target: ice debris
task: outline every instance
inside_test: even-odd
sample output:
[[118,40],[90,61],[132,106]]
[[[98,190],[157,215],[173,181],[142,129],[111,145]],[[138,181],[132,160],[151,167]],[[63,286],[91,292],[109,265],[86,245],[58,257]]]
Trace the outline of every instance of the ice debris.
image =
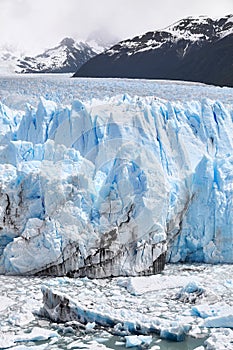
[[205,350],[233,350],[233,332],[231,329],[227,329],[221,328],[223,329],[215,330],[211,330],[211,334],[205,342],[204,347]]

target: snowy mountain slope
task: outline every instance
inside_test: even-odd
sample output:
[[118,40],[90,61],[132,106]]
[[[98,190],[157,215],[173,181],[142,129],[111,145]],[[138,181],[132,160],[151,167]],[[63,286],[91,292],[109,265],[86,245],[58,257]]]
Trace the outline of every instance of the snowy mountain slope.
[[223,262],[232,263],[233,224],[232,219],[233,201],[232,177],[233,171],[232,148],[233,139],[232,106],[206,99],[201,102],[171,102],[152,97],[132,98],[126,95],[84,104],[77,100],[69,107],[63,107],[42,97],[37,109],[28,105],[26,112],[16,111],[1,104],[0,172],[1,182],[0,243],[0,273],[21,274],[46,273],[93,277],[152,274],[162,269],[166,259],[173,262],[188,261],[215,263]]
[[194,42],[197,41],[203,41],[207,40],[211,41],[221,39],[226,36],[233,33],[233,15],[228,15],[224,17],[212,19],[205,16],[201,16],[196,18],[194,17],[189,17],[181,20],[165,29],[166,31],[171,33],[177,40],[182,39],[187,39]]
[[67,73],[74,72],[78,69],[88,60],[92,57],[96,55],[96,53],[87,43],[79,42],[76,43],[72,38],[66,38],[61,41],[59,45],[53,48],[46,50],[45,52],[34,57],[25,57],[17,62],[17,67],[16,72],[21,73]]
[[7,46],[6,45],[1,47],[0,48],[0,74],[6,75],[4,74],[10,74],[14,73],[17,65],[17,61],[22,54],[16,48]]
[[79,77],[117,77],[140,78],[170,79],[202,82],[212,84],[233,86],[233,78],[231,73],[233,46],[233,16],[229,15],[215,20],[205,17],[200,17],[196,18],[188,17],[161,31],[149,32],[143,35],[127,40],[120,42],[112,47],[108,50],[87,62],[74,76]]

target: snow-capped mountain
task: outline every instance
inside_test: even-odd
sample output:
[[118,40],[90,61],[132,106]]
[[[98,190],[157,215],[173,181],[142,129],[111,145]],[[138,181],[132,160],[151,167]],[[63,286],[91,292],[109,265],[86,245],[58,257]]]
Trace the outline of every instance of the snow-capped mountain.
[[22,54],[15,47],[7,45],[2,45],[4,46],[0,47],[0,74],[9,74],[14,73],[16,68],[18,59],[20,58]]
[[92,59],[84,65],[76,72],[75,76],[80,77],[117,77],[140,78],[170,79],[195,81],[213,84],[233,86],[232,66],[233,62],[233,15],[229,15],[218,19],[213,19],[203,16],[197,18],[189,17],[178,22],[160,31],[149,32],[143,35],[119,42],[108,50]]
[[16,71],[18,73],[67,73],[74,72],[78,69],[88,60],[97,54],[91,46],[86,43],[82,42],[76,42],[71,38],[65,38],[60,42],[58,46],[47,50],[45,52],[34,57],[25,57],[17,62],[17,66]]

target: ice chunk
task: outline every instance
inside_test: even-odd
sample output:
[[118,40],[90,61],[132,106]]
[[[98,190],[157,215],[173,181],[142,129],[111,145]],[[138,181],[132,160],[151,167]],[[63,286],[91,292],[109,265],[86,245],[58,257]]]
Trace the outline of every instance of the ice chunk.
[[152,340],[152,336],[148,336],[140,335],[138,336],[139,338],[142,342],[142,344],[144,344],[148,346],[151,344]]
[[14,340],[14,334],[9,332],[7,334],[3,332],[0,331],[0,341],[1,347],[6,348],[7,348],[11,347],[15,345]]
[[156,276],[142,277],[132,277],[125,280],[123,279],[119,279],[118,284],[123,286],[126,287],[129,292],[134,295],[141,295],[148,292],[157,291],[167,289],[171,289],[185,286],[191,279],[191,277],[181,276],[180,276],[178,280],[177,277],[173,276],[159,275],[154,275]]
[[152,336],[134,335],[132,336],[127,336],[125,337],[126,343],[126,348],[142,345],[146,345],[149,346],[152,341]]
[[208,350],[220,350],[218,349],[225,350],[232,350],[233,348],[233,331],[230,329],[221,329],[217,330],[213,330],[211,331],[211,335],[205,342],[205,349]]
[[[28,349],[28,346],[24,345],[13,346],[17,344],[15,343],[28,342],[35,341],[35,342],[39,341],[43,341],[52,338],[58,338],[59,336],[57,332],[37,327],[34,327],[30,333],[23,333],[22,330],[19,334],[15,335],[15,333],[8,332],[7,334],[0,332],[0,344],[1,348],[6,348],[10,347],[11,349],[24,350]],[[42,345],[40,345],[36,346],[36,344],[33,348],[40,350],[47,348],[46,344]]]
[[187,333],[190,328],[190,326],[185,327],[181,325],[175,324],[173,326],[166,328],[162,328],[160,333],[160,337],[168,340],[180,342],[184,340]]
[[86,330],[89,331],[93,331],[96,325],[95,322],[91,322],[93,323],[87,323],[85,327]]
[[15,301],[9,298],[4,296],[0,296],[0,311],[2,311],[6,309],[10,306],[14,304],[15,302]]
[[43,329],[39,327],[34,327],[31,331],[30,333],[22,333],[16,336],[15,335],[14,341],[17,342],[22,342],[39,341],[43,341],[52,338],[58,338],[59,336],[59,335],[56,331],[52,331],[47,329]]
[[212,328],[233,328],[233,315],[231,314],[229,315],[225,315],[212,317],[208,317],[203,323],[202,325],[205,327]]
[[126,341],[126,348],[128,348],[138,346],[142,344],[142,341],[137,337],[139,336],[127,336],[125,337]]
[[183,288],[177,293],[176,298],[180,300],[180,301],[194,303],[196,302],[196,299],[202,297],[203,294],[205,290],[202,286],[198,285],[197,282],[193,281],[191,281]]
[[8,322],[13,325],[20,326],[22,327],[23,326],[34,320],[35,318],[32,313],[28,311],[29,312],[21,312],[19,313],[15,312],[10,315],[8,319]]
[[221,328],[227,327],[232,328],[233,326],[233,307],[229,305],[221,303],[215,303],[217,304],[209,305],[197,305],[193,307],[192,308],[192,314],[201,317],[205,319],[202,324],[203,327],[207,327],[212,328],[210,327]]
[[124,346],[125,344],[125,342],[120,341],[116,341],[115,344],[115,346]]
[[210,305],[206,304],[200,304],[192,307],[192,314],[200,317],[205,318],[223,315],[229,315],[233,314],[233,307],[230,305],[223,303],[218,303]]

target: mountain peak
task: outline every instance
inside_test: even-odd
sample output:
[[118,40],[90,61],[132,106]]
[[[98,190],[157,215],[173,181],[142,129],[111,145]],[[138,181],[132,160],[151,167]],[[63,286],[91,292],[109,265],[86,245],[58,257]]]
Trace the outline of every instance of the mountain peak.
[[194,17],[192,16],[184,18],[165,28],[164,31],[171,33],[175,36],[179,38],[180,37],[184,37],[185,39],[189,39],[193,41],[204,39],[210,40],[217,39],[224,36],[229,33],[230,30],[233,34],[233,15],[230,14],[223,17],[215,18],[211,18],[207,16],[202,16]]
[[74,39],[70,38],[71,37],[67,37],[63,39],[60,43],[60,45],[65,46],[69,46],[69,47],[74,45],[75,43]]
[[22,73],[72,73],[76,71],[83,64],[88,60],[97,54],[89,45],[81,42],[75,42],[73,38],[66,37],[55,47],[48,49],[42,53],[34,57],[25,57],[18,61],[17,67],[17,72]]

